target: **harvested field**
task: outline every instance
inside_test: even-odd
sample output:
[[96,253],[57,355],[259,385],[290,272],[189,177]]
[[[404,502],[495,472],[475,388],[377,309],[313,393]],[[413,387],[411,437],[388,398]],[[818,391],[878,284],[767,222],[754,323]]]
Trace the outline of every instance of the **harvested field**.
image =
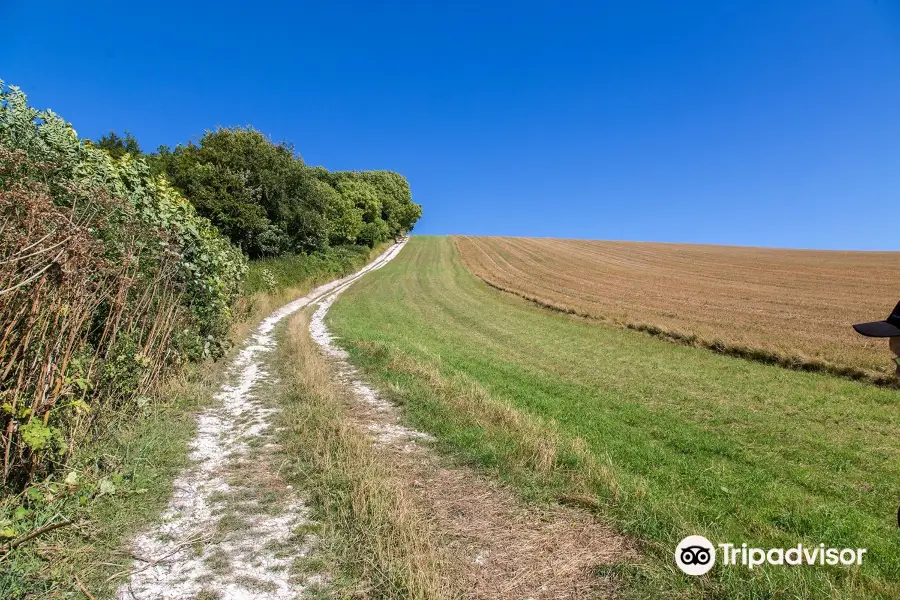
[[885,318],[900,297],[900,252],[813,251],[682,244],[462,236],[454,238],[466,268],[491,285],[560,311],[608,321],[686,342],[761,360],[878,380],[893,371],[886,341],[862,338],[851,329],[851,323]]

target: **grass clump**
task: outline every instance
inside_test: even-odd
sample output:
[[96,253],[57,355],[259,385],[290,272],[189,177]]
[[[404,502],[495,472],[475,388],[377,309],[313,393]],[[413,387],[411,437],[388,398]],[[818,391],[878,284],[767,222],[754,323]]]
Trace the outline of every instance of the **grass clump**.
[[441,549],[444,544],[423,513],[403,494],[397,478],[403,475],[391,471],[387,462],[380,458],[366,435],[347,422],[345,402],[326,361],[320,356],[308,334],[306,315],[300,314],[290,320],[279,345],[277,363],[281,381],[277,392],[282,411],[277,418],[282,429],[279,441],[292,461],[282,474],[309,492],[321,526],[321,552],[331,576],[334,593],[364,598],[457,598],[463,595],[454,582],[452,564]]

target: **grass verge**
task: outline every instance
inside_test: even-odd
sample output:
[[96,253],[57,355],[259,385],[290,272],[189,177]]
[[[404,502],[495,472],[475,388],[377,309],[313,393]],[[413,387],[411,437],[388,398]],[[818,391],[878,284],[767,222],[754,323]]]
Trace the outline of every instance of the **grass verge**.
[[[356,284],[331,308],[329,326],[352,356],[405,411],[415,428],[434,434],[445,451],[513,483],[525,496],[555,498],[589,507],[640,541],[647,560],[641,565],[615,568],[634,597],[791,598],[894,598],[900,596],[900,543],[896,531],[896,503],[900,493],[900,428],[896,419],[898,400],[894,391],[820,374],[789,370],[665,342],[634,331],[605,326],[542,310],[519,298],[498,293],[463,269],[451,239],[415,237],[392,263]],[[680,538],[698,533],[712,540],[767,548],[825,544],[836,547],[869,548],[862,567],[806,567],[718,568],[702,578],[689,578],[676,569],[671,556]]]
[[98,431],[94,442],[78,453],[58,480],[46,481],[31,487],[23,495],[3,498],[2,517],[14,522],[21,531],[33,531],[48,523],[69,521],[73,524],[36,538],[0,557],[0,598],[48,598],[87,597],[85,590],[97,597],[110,597],[124,574],[131,569],[132,559],[125,545],[144,525],[162,512],[171,494],[171,482],[187,462],[188,443],[195,432],[195,413],[211,402],[222,372],[222,365],[211,368],[195,368],[169,381],[159,389],[157,401],[148,402],[143,412],[117,416]]
[[280,340],[276,362],[280,382],[275,392],[282,410],[276,418],[281,431],[279,441],[290,460],[282,472],[286,479],[308,491],[314,508],[316,520],[321,523],[319,557],[323,569],[331,575],[331,593],[340,597],[416,599],[458,598],[462,596],[454,581],[453,565],[442,549],[442,540],[427,518],[403,492],[399,479],[404,475],[391,469],[364,433],[348,423],[346,402],[327,363],[308,336],[308,314],[302,313],[291,318]]

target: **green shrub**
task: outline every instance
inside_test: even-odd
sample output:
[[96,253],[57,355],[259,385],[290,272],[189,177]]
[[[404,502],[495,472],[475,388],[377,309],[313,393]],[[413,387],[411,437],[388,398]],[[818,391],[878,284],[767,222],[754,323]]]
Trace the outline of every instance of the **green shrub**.
[[145,161],[126,152],[117,158],[79,139],[73,128],[54,113],[29,107],[25,95],[0,81],[0,254],[0,388],[0,423],[3,460],[0,484],[23,486],[63,459],[110,407],[123,408],[156,383],[162,373],[186,361],[221,355],[227,342],[232,306],[241,291],[247,260],[162,177],[152,175]]
[[269,258],[252,261],[245,282],[245,295],[251,295],[258,292],[277,292],[297,284],[301,281],[316,281],[350,273],[364,263],[372,250],[367,246],[339,246],[307,255],[290,255],[274,258]]

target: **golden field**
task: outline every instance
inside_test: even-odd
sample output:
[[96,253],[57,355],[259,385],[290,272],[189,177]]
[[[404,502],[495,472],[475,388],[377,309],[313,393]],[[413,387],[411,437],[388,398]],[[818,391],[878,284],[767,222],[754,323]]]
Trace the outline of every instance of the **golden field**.
[[650,332],[665,337],[734,354],[801,368],[819,369],[881,381],[894,370],[886,340],[865,338],[852,331],[851,323],[884,319],[900,298],[900,252],[817,251],[683,244],[526,238],[458,236],[454,238],[465,267],[488,284],[558,310]]

